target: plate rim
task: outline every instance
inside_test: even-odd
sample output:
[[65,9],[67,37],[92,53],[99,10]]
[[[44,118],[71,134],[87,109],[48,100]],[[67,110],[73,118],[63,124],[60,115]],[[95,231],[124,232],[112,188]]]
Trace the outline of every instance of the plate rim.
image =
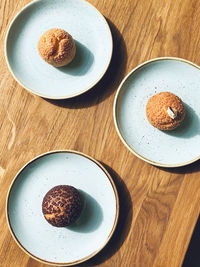
[[154,62],[168,60],[172,60],[186,63],[200,70],[200,66],[188,60],[182,58],[176,57],[158,57],[145,61],[138,65],[129,72],[128,73],[123,79],[120,84],[118,88],[114,99],[113,108],[113,118],[116,131],[122,142],[129,151],[136,156],[146,162],[159,167],[171,168],[180,167],[188,165],[200,159],[200,155],[188,161],[177,164],[170,164],[160,163],[149,159],[145,157],[138,153],[135,149],[130,146],[121,132],[120,129],[117,117],[117,108],[120,91],[122,90],[123,85],[129,77],[130,76],[135,72],[146,65],[148,65]]
[[81,95],[85,93],[94,87],[102,78],[105,74],[110,64],[113,53],[113,39],[112,35],[111,30],[107,21],[103,14],[99,11],[96,7],[86,0],[79,0],[77,1],[84,2],[94,9],[101,18],[102,18],[105,25],[107,29],[110,41],[111,47],[110,54],[108,58],[108,61],[100,76],[88,87],[80,92],[77,93],[64,96],[60,96],[56,97],[54,96],[50,96],[40,93],[34,91],[34,89],[28,88],[30,87],[24,85],[23,82],[18,79],[15,74],[9,62],[7,50],[7,44],[9,35],[11,28],[14,24],[16,19],[20,16],[20,14],[30,6],[36,4],[34,3],[39,2],[43,0],[33,0],[22,8],[13,18],[9,24],[7,28],[6,34],[4,42],[4,58],[5,58],[8,69],[16,82],[22,87],[26,90],[33,95],[36,95],[42,97],[46,99],[58,100],[74,98],[75,97]]
[[[119,214],[119,198],[117,189],[115,184],[110,174],[109,173],[101,163],[92,157],[82,152],[76,151],[77,150],[65,149],[61,149],[59,150],[53,150],[40,154],[37,156],[33,158],[23,165],[14,177],[9,187],[6,198],[6,203],[5,207],[6,211],[6,219],[9,230],[13,238],[18,246],[30,257],[44,264],[48,264],[54,266],[70,266],[85,262],[100,252],[107,244],[110,240],[116,228],[118,222]],[[9,217],[9,209],[8,207],[10,195],[12,189],[15,182],[19,177],[23,170],[32,163],[39,159],[48,155],[55,154],[57,153],[70,153],[79,155],[86,158],[94,163],[99,167],[100,167],[107,177],[113,189],[114,194],[115,196],[115,200],[116,210],[114,222],[111,230],[104,244],[98,249],[89,255],[81,259],[75,261],[63,263],[58,263],[44,260],[34,255],[27,250],[21,243],[17,238],[15,234],[13,229],[12,229]]]

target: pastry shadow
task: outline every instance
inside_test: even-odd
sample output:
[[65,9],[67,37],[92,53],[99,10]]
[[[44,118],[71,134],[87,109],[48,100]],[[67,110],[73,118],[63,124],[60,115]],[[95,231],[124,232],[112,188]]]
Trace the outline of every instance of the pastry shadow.
[[76,265],[80,267],[98,266],[114,255],[120,248],[123,244],[127,237],[131,227],[133,212],[133,207],[130,193],[121,177],[110,167],[104,163],[100,162],[106,169],[109,173],[113,179],[113,182],[114,180],[118,192],[120,209],[119,210],[119,216],[117,225],[112,237],[111,238],[107,245],[96,255],[87,261],[83,263]]
[[186,109],[186,113],[185,118],[181,125],[176,129],[171,131],[165,131],[166,134],[176,137],[181,138],[188,139],[200,134],[200,119],[196,113],[188,104],[184,103],[184,105]]
[[60,71],[73,76],[82,76],[86,74],[92,66],[94,61],[94,57],[91,51],[84,45],[76,40],[75,39],[76,47],[76,53],[74,58],[68,65],[58,68],[56,68]]
[[94,231],[98,229],[101,224],[103,220],[103,214],[101,206],[99,204],[92,196],[81,190],[79,190],[83,198],[84,204],[83,210],[81,214],[79,219],[73,224],[70,226],[66,227],[66,229],[77,232],[84,233],[89,233]]
[[[52,104],[63,108],[76,109],[84,108],[92,106],[102,102],[112,94],[116,90],[120,83],[123,77],[126,70],[127,56],[127,52],[126,45],[124,39],[122,35],[116,26],[107,18],[106,19],[110,27],[113,39],[113,51],[111,61],[108,68],[106,72],[97,84],[88,91],[78,96],[68,99],[59,100],[55,100],[43,98],[46,101]],[[67,66],[71,67],[70,64],[74,64],[73,61]]]

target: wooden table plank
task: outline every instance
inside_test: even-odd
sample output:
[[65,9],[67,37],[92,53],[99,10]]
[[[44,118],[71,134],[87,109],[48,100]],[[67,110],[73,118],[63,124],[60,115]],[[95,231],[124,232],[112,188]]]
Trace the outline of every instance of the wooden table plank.
[[182,57],[200,65],[200,33],[198,29],[200,20],[200,2],[195,0],[169,1],[153,0],[146,1],[138,0],[88,0],[98,8],[107,19],[112,31],[114,42],[114,49],[112,61],[106,74],[100,82],[89,92],[72,100],[60,101],[49,101],[30,94],[15,82],[7,68],[3,53],[3,43],[8,25],[13,17],[28,1],[2,0],[0,8],[0,72],[1,76],[0,85],[1,94],[0,99],[0,204],[0,266],[41,267],[48,266],[37,262],[26,255],[17,246],[11,236],[6,225],[5,210],[5,201],[8,188],[16,172],[29,160],[41,153],[55,149],[75,149],[90,155],[101,161],[112,175],[117,185],[121,205],[119,223],[113,237],[107,246],[95,257],[79,266],[92,266],[115,267],[125,266],[148,267],[177,267],[181,265],[200,210],[200,162],[195,163],[190,166],[178,169],[169,170],[152,166],[133,156],[122,144],[115,130],[112,115],[113,101],[116,90],[123,77],[133,68],[144,61],[153,58],[163,56],[171,56]]

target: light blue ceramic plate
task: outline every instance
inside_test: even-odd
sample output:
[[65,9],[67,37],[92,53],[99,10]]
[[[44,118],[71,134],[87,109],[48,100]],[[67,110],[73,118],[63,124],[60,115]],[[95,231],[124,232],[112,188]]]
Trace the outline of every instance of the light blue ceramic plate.
[[[107,243],[111,237],[117,224],[119,208],[119,204],[117,191],[112,179],[104,167],[92,158],[84,154],[73,151],[54,151],[41,155],[28,163],[21,169],[14,179],[10,187],[7,199],[7,218],[10,231],[18,245],[30,256],[37,260],[48,264],[65,266],[77,264],[90,258],[99,252]],[[63,184],[72,185],[80,191],[84,198],[85,202],[85,206],[81,216],[76,223],[69,227],[59,228],[51,226],[44,218],[42,212],[42,203],[44,195],[54,186]]]
[[[134,154],[145,161],[158,166],[169,167],[176,167],[185,165],[200,159],[200,70],[199,66],[180,58],[158,58],[146,62],[133,69],[125,78],[120,85],[115,98],[114,107],[114,120],[117,131],[122,141],[129,150]],[[146,105],[150,97],[155,94],[163,91],[169,91],[179,96],[185,104],[186,110],[186,116],[184,121],[180,127],[172,131],[161,131],[150,125],[146,117]]]
[[[95,7],[83,0],[38,0],[30,3],[16,16],[9,27],[5,43],[5,53],[8,66],[13,76],[18,82],[22,86],[32,93],[46,98],[55,99],[61,99],[70,98],[82,94],[91,88],[99,81],[106,71],[111,59],[113,46],[111,33],[108,25],[105,19]],[[56,68],[46,63],[38,54],[37,45],[39,39],[44,32],[51,28],[62,28],[71,34],[75,41],[77,49],[76,56],[70,64],[61,68]]]

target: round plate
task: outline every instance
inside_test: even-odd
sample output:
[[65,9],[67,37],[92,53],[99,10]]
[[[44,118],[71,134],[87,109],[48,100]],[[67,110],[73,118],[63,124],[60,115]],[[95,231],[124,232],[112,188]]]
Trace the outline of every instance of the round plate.
[[[95,7],[83,0],[38,0],[30,3],[16,16],[9,27],[5,42],[5,52],[7,63],[12,74],[19,84],[32,93],[46,98],[55,99],[61,99],[70,98],[82,94],[91,88],[99,81],[106,71],[111,59],[113,46],[111,33],[108,25],[105,19]],[[77,50],[76,55],[72,62],[67,66],[59,68],[55,68],[44,61],[39,55],[37,47],[38,42],[42,34],[50,28],[62,28],[72,35],[76,43]]]
[[[200,95],[200,70],[198,66],[190,62],[183,59],[167,57],[168,58],[157,58],[146,62],[133,69],[125,78],[119,87],[115,98],[114,107],[114,120],[116,129],[122,141],[131,152],[140,158],[154,165],[166,167],[176,167],[185,165],[194,162],[200,158],[200,107],[199,103]],[[155,94],[163,91],[169,91],[179,96],[184,102],[186,109],[186,116],[184,121],[180,127],[172,131],[161,131],[150,125],[146,117],[146,105],[150,97]]]
[[[35,158],[24,166],[15,177],[10,187],[7,199],[7,218],[9,227],[12,235],[17,243],[27,254],[35,259],[47,264],[67,266],[76,264],[84,261],[90,258],[96,254],[107,244],[113,233],[117,223],[119,208],[119,204],[117,191],[111,177],[102,165],[90,157],[78,152],[72,151],[52,151]],[[42,211],[42,203],[44,195],[54,186],[64,184],[71,185],[79,189],[83,196],[85,201],[85,206],[80,218],[72,226],[59,228],[51,226],[44,218]]]

